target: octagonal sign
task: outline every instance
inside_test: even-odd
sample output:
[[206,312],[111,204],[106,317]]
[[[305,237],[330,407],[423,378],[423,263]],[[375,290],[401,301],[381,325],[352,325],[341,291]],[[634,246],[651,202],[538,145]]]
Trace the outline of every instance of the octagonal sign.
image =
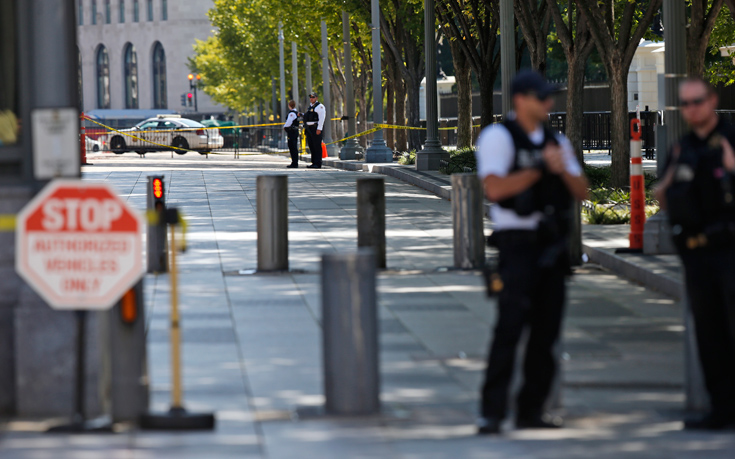
[[16,226],[16,270],[52,308],[65,310],[88,309],[105,309],[111,307],[143,275],[142,245],[143,219],[137,211],[129,207],[109,185],[77,180],[55,180],[45,187],[18,215]]

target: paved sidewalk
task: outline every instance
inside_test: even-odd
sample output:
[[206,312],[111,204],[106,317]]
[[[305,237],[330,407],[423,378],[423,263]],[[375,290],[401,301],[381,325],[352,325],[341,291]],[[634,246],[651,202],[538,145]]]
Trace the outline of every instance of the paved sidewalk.
[[[163,173],[166,177],[169,204],[181,207],[190,222],[189,250],[180,257],[185,403],[192,410],[215,410],[218,419],[215,432],[179,434],[134,431],[108,436],[53,436],[30,431],[41,424],[14,419],[0,436],[0,458],[221,458],[232,457],[313,458],[590,458],[725,458],[735,449],[735,435],[681,432],[683,389],[682,311],[675,299],[624,279],[593,263],[581,267],[570,281],[568,312],[564,330],[562,412],[567,418],[567,428],[552,432],[511,430],[496,439],[474,436],[478,390],[495,313],[493,301],[486,300],[478,273],[444,270],[453,263],[450,202],[389,175],[386,180],[388,267],[378,278],[383,417],[346,419],[295,416],[322,404],[319,260],[322,253],[355,248],[356,180],[366,173],[324,168],[320,170],[286,170],[287,159],[272,156],[167,158],[150,154],[146,159],[127,156],[91,158],[94,166],[84,167],[84,179],[111,182],[134,207],[144,208],[146,175]],[[255,177],[275,172],[289,175],[290,263],[294,272],[282,275],[243,275],[239,271],[255,268]],[[145,287],[148,316],[148,341],[153,409],[167,409],[170,383],[167,335],[168,275],[147,275]],[[601,238],[613,238],[602,230],[593,230]]]

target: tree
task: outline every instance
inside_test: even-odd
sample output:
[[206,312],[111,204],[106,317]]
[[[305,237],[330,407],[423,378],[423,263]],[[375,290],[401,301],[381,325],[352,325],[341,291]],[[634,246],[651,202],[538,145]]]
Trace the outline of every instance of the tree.
[[514,0],[514,6],[515,16],[521,31],[525,40],[525,44],[529,51],[532,68],[545,75],[546,67],[546,61],[547,43],[550,26],[552,21],[550,11],[545,0]]
[[587,22],[572,2],[567,3],[563,11],[557,0],[547,0],[548,6],[556,27],[556,37],[561,44],[568,65],[567,82],[566,127],[566,133],[581,163],[583,163],[582,144],[584,84],[585,70],[588,59],[594,48],[594,43]]
[[691,76],[703,77],[705,65],[705,59],[710,40],[710,37],[716,24],[716,20],[723,6],[724,0],[691,0],[691,4],[689,8],[689,21],[686,29],[687,33],[687,74]]
[[[705,61],[705,77],[714,85],[723,84],[726,86],[735,84],[735,63],[733,63],[733,56],[721,56],[720,47],[730,46],[735,43],[735,15],[730,7],[724,6],[716,20],[716,24],[710,37],[708,55]],[[733,0],[724,0],[728,2]]]
[[644,36],[661,6],[662,0],[643,0],[636,2],[625,0],[575,0],[582,15],[589,24],[595,24],[589,29],[594,40],[610,81],[611,101],[611,132],[612,154],[611,177],[612,185],[616,187],[625,187],[629,181],[629,132],[627,79],[631,63],[640,41]]
[[[457,148],[472,147],[472,93],[471,68],[470,63],[460,46],[457,40],[449,38],[449,43],[452,55],[453,64],[457,87],[457,100],[458,108],[457,131]],[[451,33],[451,29],[441,26],[446,36]]]
[[437,16],[443,28],[448,30],[447,35],[458,43],[461,50],[469,62],[479,82],[482,109],[481,116],[481,123],[483,127],[492,123],[493,119],[493,91],[496,78],[500,67],[499,36],[499,5],[498,0],[436,0]]

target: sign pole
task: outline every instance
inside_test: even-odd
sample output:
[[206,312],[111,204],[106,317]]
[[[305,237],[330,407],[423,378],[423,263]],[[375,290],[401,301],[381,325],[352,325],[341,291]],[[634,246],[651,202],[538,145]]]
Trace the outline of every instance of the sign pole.
[[171,316],[170,314],[171,326],[170,341],[172,361],[172,410],[183,410],[182,401],[181,370],[181,356],[180,347],[181,343],[180,330],[180,320],[178,306],[178,290],[176,256],[175,225],[170,225],[170,240],[171,244],[170,259]]

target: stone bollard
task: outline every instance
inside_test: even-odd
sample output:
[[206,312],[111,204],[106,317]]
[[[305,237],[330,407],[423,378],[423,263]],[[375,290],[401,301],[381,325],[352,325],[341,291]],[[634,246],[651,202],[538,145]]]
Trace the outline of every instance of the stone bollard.
[[379,413],[380,407],[380,384],[378,328],[376,293],[376,266],[374,250],[364,248],[352,253],[326,254],[322,257],[322,320],[323,332],[323,360],[325,400],[325,410],[327,414],[342,415],[366,415]]
[[463,173],[459,174],[452,174],[451,178],[452,186],[452,203],[454,246],[454,267],[462,269],[474,269],[482,267],[485,261],[485,242],[483,226],[483,195],[478,177],[473,173]]
[[385,215],[386,211],[384,178],[368,177],[357,179],[357,208],[358,248],[365,247],[370,247],[374,249],[377,268],[382,269],[386,268],[386,258]]
[[288,250],[288,208],[287,175],[261,175],[256,178],[257,196],[257,271],[284,271],[289,269]]

